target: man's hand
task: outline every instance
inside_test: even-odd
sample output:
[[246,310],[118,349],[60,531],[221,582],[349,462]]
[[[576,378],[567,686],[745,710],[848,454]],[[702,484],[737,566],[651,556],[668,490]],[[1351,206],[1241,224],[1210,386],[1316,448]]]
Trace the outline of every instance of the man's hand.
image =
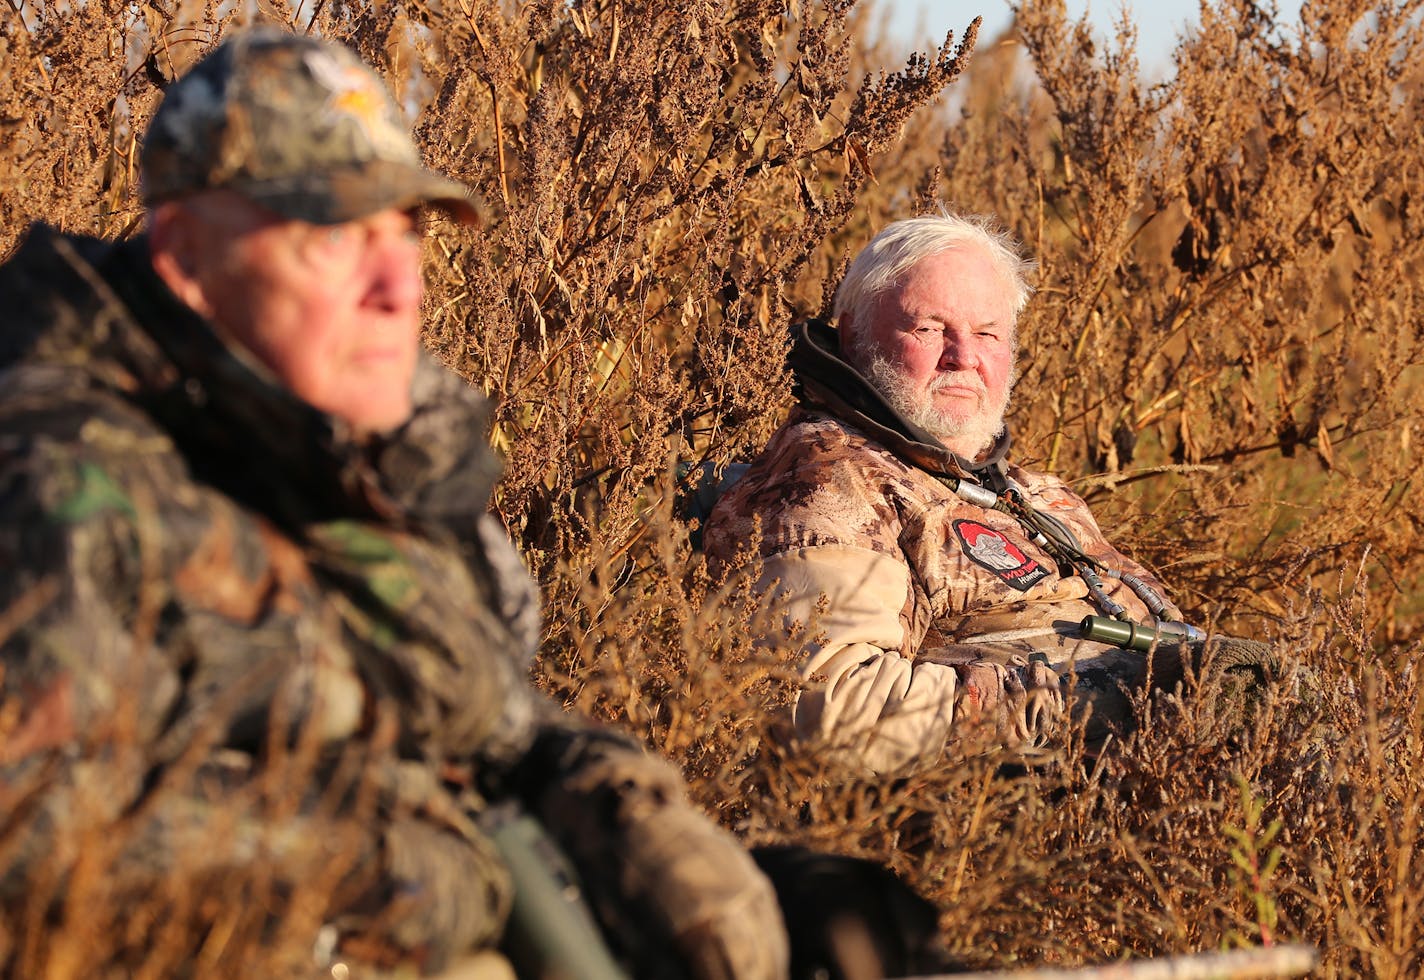
[[689,975],[710,980],[732,980],[786,977],[788,968],[789,946],[775,893],[746,850],[734,838],[688,804],[680,803],[657,808],[629,827],[623,854],[629,891],[645,896],[662,915],[673,944]]
[[603,923],[623,952],[638,964],[639,976],[694,977],[704,980],[781,980],[789,970],[789,944],[774,890],[743,845],[686,800],[678,773],[668,764],[626,744],[597,739],[582,750],[565,775],[546,790],[538,809],[541,820],[573,861]]
[[1037,660],[1021,665],[1005,665],[984,660],[952,664],[961,685],[956,701],[955,731],[989,725],[998,739],[1008,746],[1038,747],[1048,744],[1058,732],[1064,714],[1064,701],[1058,677],[1048,665]]
[[1228,636],[1216,635],[1205,641],[1160,646],[1154,654],[1152,688],[1171,692],[1186,679],[1188,665],[1199,684],[1211,677],[1220,676],[1229,686],[1256,690],[1280,674],[1279,660],[1270,646],[1259,641]]

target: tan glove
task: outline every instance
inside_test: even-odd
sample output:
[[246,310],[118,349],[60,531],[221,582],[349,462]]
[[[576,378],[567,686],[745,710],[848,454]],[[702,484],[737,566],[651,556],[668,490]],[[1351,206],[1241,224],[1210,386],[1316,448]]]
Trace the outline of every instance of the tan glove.
[[670,765],[632,748],[602,750],[549,790],[540,809],[545,825],[571,858],[604,923],[639,967],[639,976],[698,977],[704,980],[779,980],[789,974],[789,944],[773,888],[741,843],[686,801],[680,777]]

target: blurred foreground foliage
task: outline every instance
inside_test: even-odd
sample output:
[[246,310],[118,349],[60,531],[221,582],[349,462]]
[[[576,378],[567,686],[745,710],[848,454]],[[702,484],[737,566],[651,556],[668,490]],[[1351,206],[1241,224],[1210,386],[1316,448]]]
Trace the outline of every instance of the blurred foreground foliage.
[[[1326,976],[1410,977],[1424,971],[1424,873],[1417,847],[1424,816],[1424,513],[1414,459],[1424,417],[1424,2],[1308,0],[1290,25],[1250,0],[1210,0],[1163,81],[1146,83],[1128,30],[1105,45],[1051,0],[1025,0],[1011,36],[978,40],[973,22],[907,62],[879,37],[867,3],[680,0],[429,0],[239,5],[9,0],[0,25],[0,255],[38,218],[76,232],[126,236],[138,228],[135,145],[167,82],[237,24],[270,20],[348,40],[385,73],[412,111],[429,164],[470,183],[483,199],[483,228],[429,227],[428,345],[499,402],[491,438],[509,461],[494,504],[546,590],[547,628],[536,679],[569,707],[626,727],[684,766],[698,800],[751,841],[795,841],[886,861],[941,907],[946,943],[967,964],[1080,963],[1289,939],[1319,946]],[[1021,326],[1022,370],[1012,415],[1018,458],[1057,471],[1088,495],[1111,538],[1158,571],[1199,622],[1275,641],[1288,666],[1247,738],[1230,737],[1209,690],[1145,709],[1142,729],[1091,770],[1073,745],[1025,778],[1002,779],[994,756],[957,750],[937,772],[896,783],[863,782],[778,751],[772,731],[795,682],[790,652],[753,647],[763,621],[741,582],[709,583],[675,507],[677,463],[723,463],[755,453],[788,408],[784,328],[825,308],[843,264],[884,222],[938,206],[997,213],[1041,264],[1038,291]],[[0,960],[9,976],[169,975],[187,957],[192,976],[300,975],[322,888],[277,891],[259,874],[175,885],[136,910],[103,868],[105,827],[96,827],[75,901],[0,922]],[[25,815],[19,788],[4,787],[0,847]]]

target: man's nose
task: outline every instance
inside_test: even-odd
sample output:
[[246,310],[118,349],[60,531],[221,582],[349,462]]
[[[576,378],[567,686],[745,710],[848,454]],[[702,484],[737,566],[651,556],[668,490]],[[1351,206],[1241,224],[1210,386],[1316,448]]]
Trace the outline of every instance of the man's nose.
[[976,366],[977,359],[968,335],[958,330],[946,329],[942,336],[942,349],[938,367],[941,371],[968,370]]
[[374,267],[371,287],[368,295],[372,303],[387,311],[403,311],[419,306],[422,288],[420,246],[404,237],[380,243]]

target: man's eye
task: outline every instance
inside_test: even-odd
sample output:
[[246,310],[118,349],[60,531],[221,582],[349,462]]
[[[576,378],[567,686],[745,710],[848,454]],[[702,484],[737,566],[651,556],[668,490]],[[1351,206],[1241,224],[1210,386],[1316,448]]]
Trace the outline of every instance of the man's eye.
[[337,252],[345,248],[354,239],[350,228],[344,225],[333,225],[315,230],[308,238],[308,248],[317,253],[328,253]]
[[348,225],[332,225],[312,229],[300,243],[300,253],[306,262],[320,268],[322,274],[348,266],[359,253],[358,245],[360,240],[358,230]]

